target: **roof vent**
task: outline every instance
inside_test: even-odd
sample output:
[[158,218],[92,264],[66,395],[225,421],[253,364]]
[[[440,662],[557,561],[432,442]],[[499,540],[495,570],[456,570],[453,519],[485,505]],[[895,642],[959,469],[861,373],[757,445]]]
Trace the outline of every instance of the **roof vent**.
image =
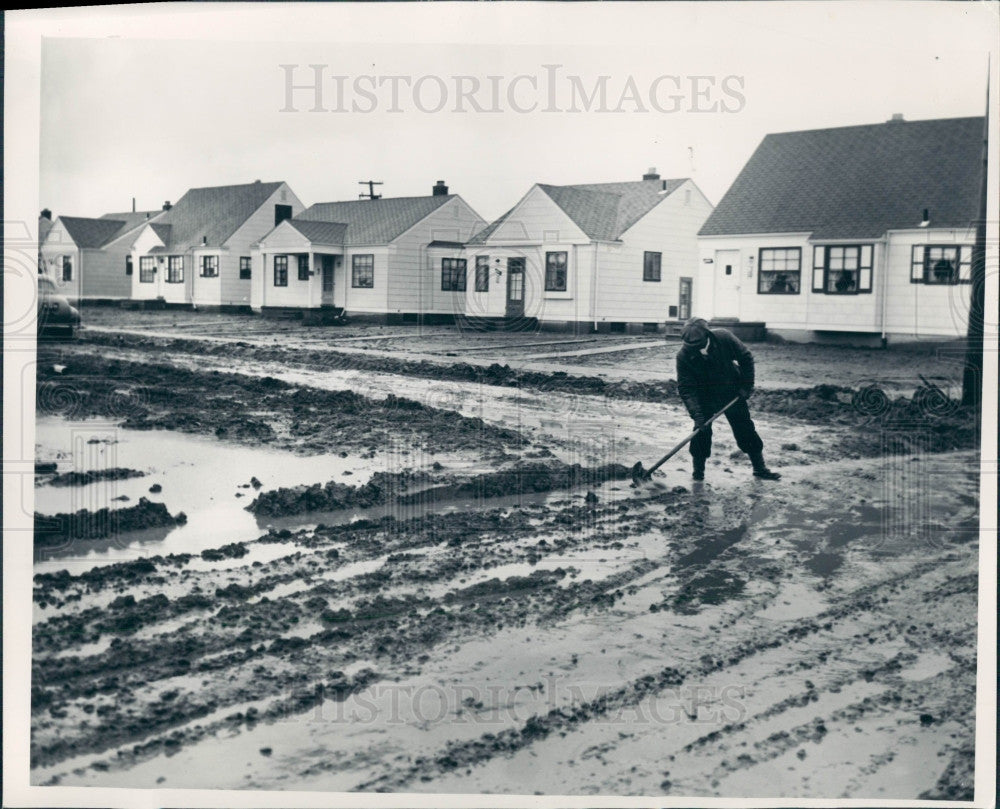
[[432,196],[444,196],[448,195],[449,191],[448,186],[446,185],[444,180],[438,180],[432,188]]
[[165,201],[162,207],[162,210],[167,211],[171,209],[172,205],[170,201],[168,200],[169,201]]
[[891,117],[886,123],[900,123],[905,122],[904,115],[901,113],[893,113]]
[[656,171],[656,167],[650,167],[647,172],[642,178],[644,181],[649,180],[661,180],[660,175]]

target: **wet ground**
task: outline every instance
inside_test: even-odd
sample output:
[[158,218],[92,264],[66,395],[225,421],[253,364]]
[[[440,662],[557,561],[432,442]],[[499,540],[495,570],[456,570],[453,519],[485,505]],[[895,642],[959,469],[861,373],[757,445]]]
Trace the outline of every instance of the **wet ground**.
[[[40,353],[37,457],[58,467],[36,481],[34,510],[43,515],[132,508],[143,498],[187,517],[185,523],[36,548],[32,708],[32,783],[69,785],[705,796],[971,799],[975,720],[978,462],[970,416],[939,396],[879,398],[848,380],[823,388],[815,351],[804,352],[815,375],[750,401],[779,483],[757,481],[723,426],[704,484],[691,483],[684,452],[640,487],[622,473],[636,460],[651,464],[690,428],[667,379],[630,381],[621,365],[614,379],[489,368],[497,351],[573,352],[598,346],[545,335],[484,335],[428,365],[422,358],[430,343],[388,330],[314,329],[235,318],[179,315],[165,339],[102,333]],[[328,351],[377,338],[386,350],[329,363]],[[463,370],[489,341],[485,377]],[[897,392],[922,385],[898,369]]]

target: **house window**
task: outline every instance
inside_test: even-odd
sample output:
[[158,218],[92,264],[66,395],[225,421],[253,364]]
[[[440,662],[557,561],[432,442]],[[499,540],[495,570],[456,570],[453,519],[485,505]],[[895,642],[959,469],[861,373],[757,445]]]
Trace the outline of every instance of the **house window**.
[[659,252],[652,252],[646,251],[644,254],[643,280],[657,282],[661,281],[661,266],[662,254]]
[[477,256],[475,270],[475,292],[489,292],[489,282],[490,260],[489,256]]
[[352,287],[357,288],[374,288],[374,257],[371,253],[362,255],[354,255],[352,258]]
[[545,284],[545,291],[550,291],[563,292],[567,290],[567,252],[561,251],[559,252],[546,252],[546,259]]
[[816,293],[831,294],[847,294],[870,293],[872,289],[873,245],[831,245],[831,246],[814,246],[813,274],[812,291]]
[[277,226],[282,222],[292,217],[292,207],[289,205],[276,204],[274,208],[274,225]]
[[125,273],[127,277],[133,275],[133,259],[130,254],[125,256]]
[[298,280],[303,281],[308,281],[310,276],[309,259],[308,254],[301,254],[297,256],[298,266]]
[[762,248],[759,253],[758,294],[800,294],[801,278],[801,248]]
[[184,279],[184,256],[168,256],[168,265],[166,283],[183,283]]
[[971,283],[971,269],[972,247],[968,245],[917,245],[912,248],[911,271],[911,282],[933,285],[949,285],[963,283]]
[[288,255],[274,255],[274,287],[286,287],[288,284]]
[[156,261],[155,257],[147,256],[140,257],[139,272],[139,279],[140,283],[153,283],[156,270]]
[[247,256],[241,256],[239,266],[239,280],[247,280],[251,278],[251,257]]
[[200,256],[200,277],[218,277],[218,268],[219,256]]
[[466,279],[467,263],[465,259],[443,258],[441,262],[441,287],[442,291],[466,291]]
[[62,273],[62,281],[71,281],[73,277],[73,272],[72,255],[64,255],[61,257]]

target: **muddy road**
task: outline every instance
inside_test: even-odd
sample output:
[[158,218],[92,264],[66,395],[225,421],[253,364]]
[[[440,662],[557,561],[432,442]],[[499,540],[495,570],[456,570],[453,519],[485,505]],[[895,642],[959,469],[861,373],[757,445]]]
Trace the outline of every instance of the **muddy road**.
[[225,351],[190,338],[165,355],[154,340],[101,339],[47,348],[39,358],[39,460],[57,462],[56,472],[36,480],[36,512],[72,514],[80,504],[128,509],[144,498],[185,516],[185,524],[36,549],[32,670],[32,783],[65,785],[508,793],[971,799],[974,755],[978,522],[976,429],[968,414],[930,391],[911,397],[880,397],[862,388],[821,386],[765,391],[751,403],[779,483],[755,481],[725,428],[719,431],[705,484],[691,483],[683,454],[643,486],[632,486],[626,470],[636,459],[651,464],[689,425],[668,383],[621,383],[456,364],[440,372],[409,358],[340,357],[249,345]]

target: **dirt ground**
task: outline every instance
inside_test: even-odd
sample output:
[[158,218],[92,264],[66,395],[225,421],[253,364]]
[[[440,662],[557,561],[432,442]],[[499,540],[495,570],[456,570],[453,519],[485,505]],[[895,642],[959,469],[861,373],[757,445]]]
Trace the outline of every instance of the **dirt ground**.
[[38,379],[38,457],[57,469],[36,479],[36,518],[153,503],[186,517],[183,525],[87,534],[36,549],[31,746],[33,783],[102,786],[816,798],[971,799],[974,754],[978,529],[978,457],[974,416],[921,382],[918,373],[954,393],[949,353],[873,351],[753,344],[761,385],[750,406],[780,482],[757,481],[723,424],[704,483],[692,483],[683,452],[645,484],[633,485],[627,470],[637,459],[649,466],[691,428],[671,382],[674,345],[651,336],[459,333],[449,328],[325,327],[230,316],[93,309],[80,342],[41,346]]

